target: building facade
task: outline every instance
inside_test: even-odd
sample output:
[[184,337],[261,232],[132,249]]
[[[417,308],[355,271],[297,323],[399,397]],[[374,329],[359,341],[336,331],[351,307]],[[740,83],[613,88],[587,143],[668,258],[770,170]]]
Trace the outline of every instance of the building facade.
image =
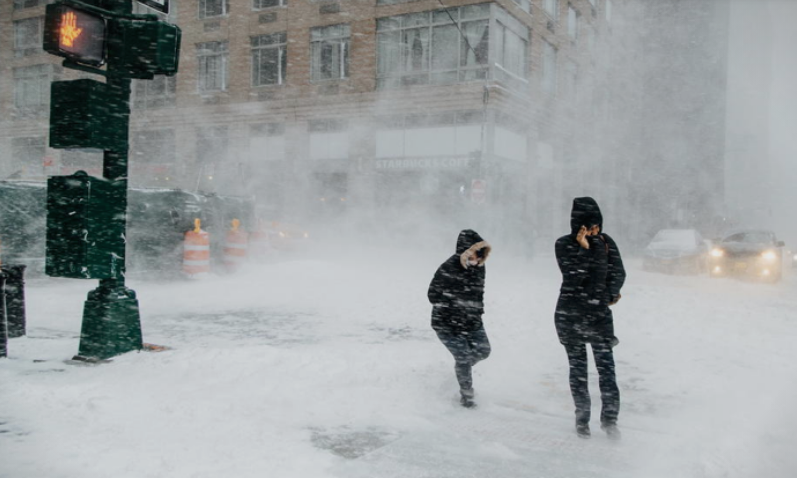
[[[130,143],[130,185],[138,187],[170,187],[255,196],[264,218],[295,218],[306,221],[342,221],[354,210],[360,221],[413,231],[423,216],[447,224],[479,224],[508,236],[527,234],[531,227],[552,237],[566,229],[570,198],[590,188],[607,187],[615,182],[605,138],[611,137],[612,55],[618,44],[613,31],[615,19],[625,0],[172,0],[168,19],[183,30],[179,74],[133,83]],[[62,68],[59,59],[42,52],[41,41],[45,0],[0,0],[0,178],[40,179],[81,169],[99,175],[102,155],[95,151],[65,151],[48,148],[49,82],[91,76]],[[153,13],[136,4],[137,13]]]

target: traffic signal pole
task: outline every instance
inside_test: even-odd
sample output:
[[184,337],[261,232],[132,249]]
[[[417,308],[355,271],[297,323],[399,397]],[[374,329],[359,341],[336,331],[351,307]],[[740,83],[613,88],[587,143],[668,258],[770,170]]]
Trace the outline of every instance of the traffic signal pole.
[[48,181],[48,204],[46,273],[51,276],[91,279],[99,279],[99,286],[89,293],[84,305],[79,351],[75,359],[92,361],[103,360],[143,347],[139,306],[135,292],[125,286],[126,226],[131,78],[152,79],[155,74],[175,75],[179,56],[180,32],[176,26],[161,22],[153,15],[132,15],[132,0],[95,0],[94,4],[71,0],[63,0],[47,6],[44,49],[66,58],[63,66],[104,76],[105,83],[85,79],[54,83],[51,101],[50,146],[58,148],[98,148],[103,150],[103,179],[93,178],[82,172],[67,176],[53,176]]
[[[122,257],[118,258],[119,272],[116,277],[100,279],[98,287],[90,292],[84,305],[80,344],[76,360],[102,360],[134,350],[140,350],[143,346],[143,337],[140,320],[139,304],[134,291],[125,286],[125,278],[126,246],[122,250]],[[122,147],[117,150],[103,150],[103,178],[110,182],[119,209],[125,211],[125,218],[121,222],[121,234],[126,237],[126,224],[128,173],[129,128],[131,79],[123,77],[115,67],[115,62],[110,60],[106,69],[106,82],[110,109],[118,121],[115,126],[120,129],[117,133]],[[106,0],[101,6],[109,12],[123,15],[132,13],[132,0]],[[122,40],[108,36],[108,43]]]

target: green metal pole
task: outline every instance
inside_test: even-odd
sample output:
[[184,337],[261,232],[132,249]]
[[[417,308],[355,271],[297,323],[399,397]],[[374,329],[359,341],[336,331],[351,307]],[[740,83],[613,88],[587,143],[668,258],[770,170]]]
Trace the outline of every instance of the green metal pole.
[[[85,302],[78,359],[105,359],[134,350],[140,350],[143,346],[139,307],[135,292],[125,286],[125,262],[126,250],[122,250],[122,257],[118,258],[119,265],[113,278],[101,279],[98,288],[90,292]],[[114,114],[121,118],[120,125],[124,147],[117,151],[105,151],[103,158],[103,177],[112,183],[116,192],[114,200],[125,206],[120,210],[127,211],[129,129],[131,80],[125,77],[121,72],[117,71],[114,58],[108,58],[106,81],[112,96],[110,107]],[[129,15],[132,11],[132,4],[130,0],[100,0],[99,6],[113,13]],[[126,236],[126,211],[123,220],[122,234]],[[109,42],[123,40],[119,38],[108,38]]]

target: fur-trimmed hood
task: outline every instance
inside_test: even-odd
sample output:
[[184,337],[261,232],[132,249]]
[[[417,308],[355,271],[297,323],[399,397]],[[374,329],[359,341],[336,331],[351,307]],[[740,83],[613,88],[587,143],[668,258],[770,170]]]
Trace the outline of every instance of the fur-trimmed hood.
[[459,256],[462,267],[466,269],[469,267],[468,260],[475,257],[478,267],[483,267],[491,250],[491,246],[475,231],[469,229],[461,231],[457,239],[456,252]]

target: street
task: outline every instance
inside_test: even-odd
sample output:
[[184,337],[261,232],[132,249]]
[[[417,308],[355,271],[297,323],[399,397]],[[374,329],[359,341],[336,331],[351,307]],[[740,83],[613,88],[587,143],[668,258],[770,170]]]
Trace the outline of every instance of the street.
[[621,301],[613,308],[619,344],[614,351],[622,397],[621,441],[610,441],[597,426],[600,402],[594,365],[589,365],[593,406],[592,439],[582,440],[575,435],[566,356],[553,331],[553,314],[561,277],[551,254],[529,260],[507,257],[497,248],[487,265],[485,326],[492,345],[492,355],[474,369],[475,409],[460,408],[452,358],[430,329],[426,289],[435,270],[454,248],[419,251],[361,249],[251,265],[240,273],[179,282],[127,281],[139,296],[144,342],[169,347],[164,352],[132,352],[98,365],[79,365],[68,361],[78,350],[83,301],[97,281],[33,278],[27,281],[28,336],[9,340],[9,358],[0,363],[0,478],[251,477],[296,478],[357,477],[545,477],[791,477],[797,465],[794,453],[797,391],[797,278],[790,274],[777,285],[695,276],[672,276],[642,272],[639,259],[626,257],[628,277]]

